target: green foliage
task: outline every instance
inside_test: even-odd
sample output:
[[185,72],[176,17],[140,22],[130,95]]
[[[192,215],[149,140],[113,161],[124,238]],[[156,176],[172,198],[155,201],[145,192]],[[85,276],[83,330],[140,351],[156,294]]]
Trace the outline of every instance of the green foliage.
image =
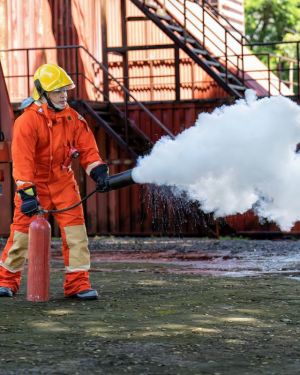
[[300,0],[245,0],[246,28],[246,35],[251,42],[271,42],[284,40],[285,35],[289,33],[291,34],[295,34],[300,31]]
[[[246,35],[250,43],[258,43],[258,44],[252,47],[253,52],[259,54],[259,58],[276,74],[284,81],[288,81],[290,77],[291,59],[295,59],[291,69],[295,69],[297,57],[297,44],[300,40],[300,0],[245,0],[245,11]],[[271,43],[268,45],[258,45],[261,43]],[[289,43],[280,43],[281,42],[291,42]]]

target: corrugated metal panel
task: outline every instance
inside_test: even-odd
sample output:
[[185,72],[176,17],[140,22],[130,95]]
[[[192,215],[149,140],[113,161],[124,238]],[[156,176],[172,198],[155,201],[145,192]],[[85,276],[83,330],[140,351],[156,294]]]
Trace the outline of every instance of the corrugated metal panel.
[[120,0],[109,0],[111,1],[106,1],[107,19],[107,43],[108,47],[112,47],[121,46],[122,44],[121,21],[121,9]]
[[[25,4],[23,0],[6,0],[5,4],[2,0],[1,6],[5,9],[6,18],[5,22],[6,30],[6,38],[2,42],[1,48],[7,49],[52,46],[56,46],[52,31],[51,16],[48,0],[27,0]],[[31,91],[32,86],[28,82],[26,76],[31,75],[40,64],[45,61],[56,61],[56,50],[43,51],[38,50],[27,54],[24,52],[12,52],[5,55],[1,53],[1,60],[3,63],[3,68],[5,75],[20,75],[26,77],[17,79],[13,78],[7,80],[10,95],[17,101],[24,99]]]
[[[244,7],[244,0],[208,0],[208,3],[217,9],[221,15],[228,19],[228,20],[236,30],[243,34],[245,30]],[[228,24],[224,22],[224,26],[228,28],[229,30],[233,30]],[[220,17],[220,22],[223,23],[222,17]]]
[[[51,0],[29,0],[25,2],[21,0],[1,0],[3,25],[7,28],[6,39],[2,37],[1,42],[1,48],[40,47],[59,45],[82,45],[94,55],[97,60],[102,60],[101,21],[101,0],[69,0],[65,1]],[[74,94],[80,97],[102,100],[102,96],[95,89],[83,76],[92,82],[101,89],[103,80],[103,75],[96,63],[81,49],[78,58],[76,50],[61,50],[57,52],[53,50],[41,50],[26,52],[12,52],[1,55],[6,76],[26,76],[22,78],[7,79],[10,94],[14,101],[20,101],[32,92],[32,80],[27,80],[26,75],[32,76],[35,70],[42,62],[57,62],[69,72],[77,83],[77,90]],[[138,100],[148,101],[155,100],[175,100],[175,82],[174,49],[161,49],[142,51],[133,51],[129,53],[129,77],[130,87]],[[205,98],[211,95],[219,96],[219,89],[214,89],[215,85],[213,80],[198,67],[192,67],[184,62],[180,65],[183,82],[181,90],[182,99]],[[171,44],[171,40],[154,24],[150,21],[127,21],[128,41],[129,46],[160,44]],[[108,47],[122,46],[120,0],[106,1]],[[123,69],[121,57],[113,54],[109,54],[110,72],[117,77],[123,77]],[[133,17],[142,16],[141,12],[128,0],[126,0],[127,17]],[[119,101],[124,100],[119,90],[115,89],[112,83],[110,100]],[[75,77],[76,65],[81,69],[82,75]],[[33,33],[28,24],[36,25],[37,32]],[[200,83],[201,77],[205,77],[205,82]],[[194,81],[194,75],[198,81]]]
[[[218,3],[218,9],[221,15],[222,15],[230,22],[233,27],[241,33],[244,34],[245,32],[245,28],[244,5],[244,1],[242,0],[219,0]],[[226,27],[230,30],[234,30],[231,28],[227,23]]]

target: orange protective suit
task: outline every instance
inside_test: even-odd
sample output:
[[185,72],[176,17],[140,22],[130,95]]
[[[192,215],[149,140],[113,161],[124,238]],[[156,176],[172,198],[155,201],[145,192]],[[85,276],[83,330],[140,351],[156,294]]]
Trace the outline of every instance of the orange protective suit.
[[[79,162],[88,174],[93,167],[102,163],[94,137],[86,122],[76,111],[69,107],[59,112],[52,111],[46,104],[38,105],[33,102],[15,122],[12,147],[13,169],[13,176],[15,181],[36,184],[38,200],[44,209],[60,209],[70,206],[80,200],[79,190],[71,168],[61,167],[69,155],[70,147],[75,147],[80,153]],[[88,271],[90,267],[90,258],[82,205],[69,211],[53,214],[60,228],[62,237],[64,262],[66,271],[65,275],[64,290],[66,296],[72,295],[91,288]],[[15,211],[10,236],[3,251],[0,266],[0,285],[11,288],[15,294],[19,288],[21,279],[21,274],[27,255],[29,225],[34,218],[24,215],[21,211],[21,199],[17,193],[15,199]]]

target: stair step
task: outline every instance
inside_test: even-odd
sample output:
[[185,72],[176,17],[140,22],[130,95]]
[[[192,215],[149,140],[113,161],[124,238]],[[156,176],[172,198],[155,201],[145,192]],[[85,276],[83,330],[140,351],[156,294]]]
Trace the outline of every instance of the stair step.
[[192,44],[196,44],[197,42],[193,39],[191,37],[187,37],[185,38],[184,36],[180,35],[178,37],[181,41],[186,42]]
[[232,84],[228,84],[229,87],[236,90],[246,90],[246,88],[247,87],[238,85]]
[[156,16],[167,21],[171,21],[173,19],[162,9],[164,8],[158,8],[155,14],[156,14]]
[[96,113],[100,116],[102,117],[103,116],[108,117],[106,116],[110,116],[112,115],[108,112],[102,111],[97,111],[96,109]]
[[190,49],[193,50],[191,51],[198,55],[200,54],[202,55],[206,55],[209,53],[205,50],[202,50],[195,48]]
[[[224,78],[226,78],[226,73],[222,73],[224,72],[218,74],[220,75],[220,76]],[[234,78],[234,77],[231,73],[227,73],[227,77],[230,78]]]
[[153,9],[157,9],[158,7],[158,5],[155,1],[151,0],[145,0],[144,3],[144,5],[148,7]]
[[206,62],[206,64],[213,66],[217,66],[218,67],[222,65],[217,61],[209,60],[204,61]]
[[173,30],[171,31],[183,32],[183,28],[177,25],[169,24],[167,25],[166,25],[168,29]]

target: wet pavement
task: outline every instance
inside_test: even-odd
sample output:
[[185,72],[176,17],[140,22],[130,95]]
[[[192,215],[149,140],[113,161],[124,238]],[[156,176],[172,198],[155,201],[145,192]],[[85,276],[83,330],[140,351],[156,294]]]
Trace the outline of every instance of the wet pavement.
[[99,291],[100,299],[95,301],[77,301],[63,297],[63,263],[60,253],[61,241],[52,239],[52,264],[50,276],[50,301],[43,303],[33,303],[26,300],[26,271],[20,290],[14,298],[2,298],[0,305],[1,320],[0,329],[0,373],[10,375],[51,374],[155,375],[194,375],[203,374],[236,375],[281,374],[298,375],[300,366],[300,314],[299,241],[261,241],[233,239],[210,240],[206,239],[138,238],[105,238],[90,239],[92,261],[91,278],[93,287]]
[[[93,260],[97,262],[121,262],[138,263],[142,262],[153,263],[162,263],[179,266],[170,268],[171,272],[177,272],[238,277],[245,276],[253,276],[273,274],[279,274],[300,279],[300,240],[262,240],[228,239],[213,240],[209,239],[186,238],[182,239],[178,238],[111,238],[103,237],[90,239],[90,247]],[[53,241],[53,254],[60,254],[60,241]]]
[[[232,277],[253,276],[273,274],[278,274],[293,278],[300,281],[300,240],[259,240],[235,239],[222,239],[218,240],[202,238],[169,238],[147,237],[143,238],[123,237],[94,237],[89,240],[92,259],[92,263],[118,263],[122,262],[131,263],[160,263],[172,265],[170,272],[190,273],[217,276],[228,276]],[[53,238],[51,244],[51,251],[53,260],[58,262],[61,258],[61,239]],[[0,239],[0,252],[5,244],[5,239]]]

